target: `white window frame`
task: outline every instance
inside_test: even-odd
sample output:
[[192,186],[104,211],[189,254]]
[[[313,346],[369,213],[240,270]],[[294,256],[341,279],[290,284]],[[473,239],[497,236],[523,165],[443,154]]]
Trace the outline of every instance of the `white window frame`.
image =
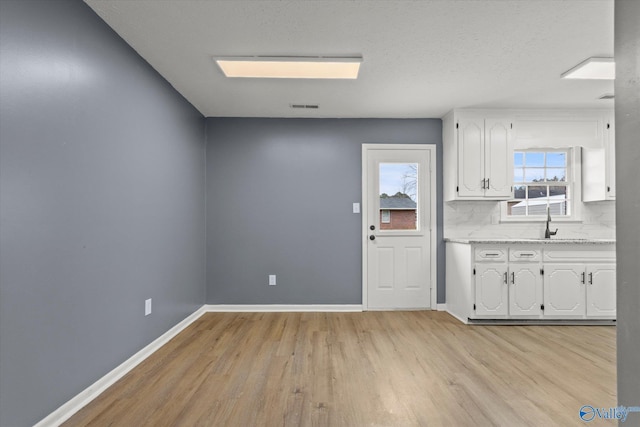
[[[563,216],[553,216],[553,222],[582,222],[581,177],[581,166],[580,151],[579,147],[557,148],[535,147],[524,149],[517,149],[513,151],[513,155],[517,152],[567,152],[567,176],[566,185],[568,189],[570,197],[569,199],[571,215]],[[500,203],[500,222],[508,223],[521,222],[546,222],[546,215],[514,216],[508,215],[508,201],[504,201]],[[550,185],[546,183],[543,185]]]

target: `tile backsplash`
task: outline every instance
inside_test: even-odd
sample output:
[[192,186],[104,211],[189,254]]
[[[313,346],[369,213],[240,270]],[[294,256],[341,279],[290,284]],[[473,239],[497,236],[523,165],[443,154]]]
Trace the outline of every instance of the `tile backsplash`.
[[[500,202],[492,201],[453,201],[444,203],[443,212],[444,238],[539,238],[544,237],[545,222],[500,222]],[[615,202],[610,201],[586,203],[582,204],[582,222],[565,222],[555,221],[549,226],[554,230],[558,228],[558,238],[578,238],[615,239]]]

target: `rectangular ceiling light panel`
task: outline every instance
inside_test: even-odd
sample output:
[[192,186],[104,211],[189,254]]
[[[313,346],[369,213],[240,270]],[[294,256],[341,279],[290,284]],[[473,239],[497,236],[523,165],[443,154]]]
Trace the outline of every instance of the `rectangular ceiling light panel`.
[[360,65],[362,61],[362,57],[352,57],[348,58],[338,57],[334,58],[330,57],[219,57],[214,59],[227,78],[278,78],[301,79],[357,79]]
[[562,74],[562,78],[569,79],[607,79],[611,80],[615,79],[615,63],[613,58],[599,58],[593,57],[584,61],[566,72]]

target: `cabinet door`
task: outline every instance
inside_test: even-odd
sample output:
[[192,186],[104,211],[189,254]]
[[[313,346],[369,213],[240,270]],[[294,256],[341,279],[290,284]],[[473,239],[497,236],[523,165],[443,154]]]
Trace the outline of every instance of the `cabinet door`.
[[541,305],[543,303],[542,296],[542,277],[540,273],[540,266],[536,263],[511,263],[509,267],[509,314],[512,316],[529,316],[538,315],[542,314]]
[[484,123],[484,119],[460,119],[458,123],[458,195],[461,197],[484,197],[484,192]]
[[488,263],[486,264],[478,264],[476,268],[475,285],[475,295],[476,315],[487,316],[506,316],[508,313],[508,296],[507,273],[507,268],[506,264]]
[[604,147],[600,148],[582,148],[582,179],[583,201],[587,202],[605,200],[615,200],[616,194],[615,169],[615,132],[613,119],[605,120],[604,139]]
[[616,268],[615,264],[593,264],[588,266],[586,272],[587,276],[586,299],[587,306],[586,308],[588,316],[609,317],[616,317]]
[[585,303],[585,284],[586,274],[584,264],[545,264],[544,269],[544,311],[545,317],[552,317],[556,318],[567,317],[582,317],[586,314]]
[[582,198],[584,202],[606,200],[608,196],[607,189],[608,182],[607,175],[607,156],[605,148],[582,148]]
[[513,164],[513,157],[511,139],[511,124],[509,120],[486,119],[485,122],[485,172],[486,184],[485,197],[499,197],[512,198]]
[[605,144],[606,144],[606,156],[607,158],[606,163],[607,185],[607,199],[615,199],[616,195],[615,166],[615,124],[612,117],[607,124]]

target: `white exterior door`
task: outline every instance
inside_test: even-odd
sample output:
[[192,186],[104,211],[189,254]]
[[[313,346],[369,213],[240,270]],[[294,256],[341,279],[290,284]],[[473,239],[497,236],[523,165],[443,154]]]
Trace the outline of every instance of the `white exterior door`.
[[493,315],[494,316],[507,316],[509,307],[508,298],[507,269],[507,263],[487,263],[485,264],[477,264],[476,268],[475,285],[475,303],[476,307],[475,311],[476,315],[481,316]]
[[616,313],[616,264],[596,264],[587,266],[587,288],[586,292],[587,302],[587,315],[594,316],[615,317]]
[[528,316],[541,314],[542,294],[542,278],[539,265],[531,263],[510,263],[510,270],[509,311],[511,316]]
[[432,296],[432,287],[435,283],[435,147],[426,145],[390,145],[364,144],[363,152],[363,308],[371,310],[416,309],[428,309],[435,305],[435,290]]

